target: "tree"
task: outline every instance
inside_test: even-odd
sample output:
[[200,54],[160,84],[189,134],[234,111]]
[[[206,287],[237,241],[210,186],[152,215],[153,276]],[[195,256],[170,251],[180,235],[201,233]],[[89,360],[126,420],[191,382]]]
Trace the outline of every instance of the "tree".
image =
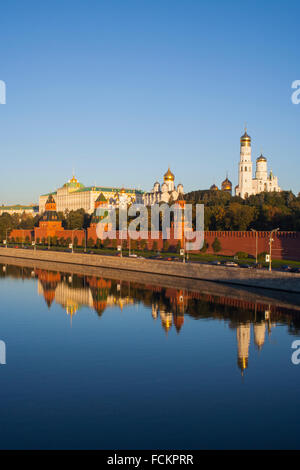
[[204,241],[203,245],[200,251],[202,252],[200,253],[206,253],[208,248],[209,248],[209,244],[208,243]]
[[155,252],[159,251],[158,250],[158,242],[155,240],[154,239],[152,246],[152,250]]
[[222,247],[220,242],[218,238],[217,237],[214,239],[214,243],[213,241],[212,246],[214,253],[217,253],[221,251]]
[[87,242],[87,246],[90,248],[92,248],[94,246],[94,242],[93,238],[90,237]]
[[164,240],[163,245],[163,250],[164,252],[168,252],[169,248],[169,242],[166,240]]

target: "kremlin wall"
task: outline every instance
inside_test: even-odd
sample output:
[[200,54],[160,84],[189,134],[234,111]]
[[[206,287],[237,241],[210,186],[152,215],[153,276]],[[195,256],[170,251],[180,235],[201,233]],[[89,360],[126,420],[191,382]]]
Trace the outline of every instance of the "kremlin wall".
[[[149,206],[163,202],[171,204],[176,201],[180,206],[185,207],[183,184],[174,185],[175,177],[169,168],[165,174],[163,183],[155,182],[152,191],[146,194],[139,190],[94,187],[86,188],[74,177],[56,192],[40,197],[40,210],[41,216],[38,227],[33,230],[14,229],[9,235],[9,242],[34,242],[38,244],[66,245],[71,243],[76,246],[92,248],[101,245],[96,233],[96,228],[100,219],[97,214],[97,208],[117,208],[126,207],[137,202]],[[239,184],[235,189],[235,193],[243,198],[263,192],[281,192],[277,177],[267,171],[267,159],[262,155],[256,159],[256,169],[255,178],[252,178],[251,138],[245,131],[240,140]],[[239,251],[254,257],[258,254],[269,252],[269,232],[235,231],[205,231],[205,253],[214,254],[213,246],[215,239],[219,241],[218,255],[235,256]],[[278,232],[273,235],[272,258],[300,261],[300,232]],[[85,230],[65,230],[58,216],[57,211],[82,209],[92,215],[90,226]],[[143,248],[168,252],[177,251],[179,246],[183,249],[183,241],[173,237],[173,231],[171,227],[169,240],[163,240],[160,232],[158,240],[153,240],[150,233],[140,239],[146,240],[146,244]],[[221,186],[221,191],[232,194],[232,184],[227,175]],[[115,248],[120,244],[124,245],[125,240],[120,241],[118,232],[116,239],[104,242],[105,246]],[[210,188],[211,192],[220,190],[214,183]],[[132,241],[131,249],[138,249],[137,243]]]
[[[96,231],[97,224],[99,221],[97,214],[98,207],[106,207],[106,200],[102,193],[96,199],[94,213],[91,220],[91,225],[85,230],[66,230],[64,229],[56,211],[56,203],[52,195],[49,195],[45,206],[45,210],[39,222],[39,226],[31,230],[16,229],[11,232],[9,238],[10,243],[19,242],[30,242],[34,241],[38,244],[65,244],[62,242],[72,243],[77,246],[83,247],[87,245],[90,249],[95,245],[99,246],[99,242]],[[235,231],[206,231],[204,236],[206,247],[206,253],[210,254],[214,254],[213,245],[215,239],[219,240],[220,246],[219,255],[230,256],[234,256],[239,252],[243,252],[254,257],[256,256],[256,243],[257,245],[257,254],[265,252],[269,252],[269,232]],[[273,234],[272,253],[273,259],[283,259],[300,261],[300,232],[278,232]],[[174,237],[174,231],[171,227],[170,232],[170,237],[166,240],[162,238],[162,233],[158,233],[159,237],[157,240],[151,239],[151,233],[139,240],[146,239],[146,248],[149,250],[155,249],[161,251],[164,247],[164,243],[168,244],[164,251],[177,251],[179,242],[183,248],[183,242]],[[125,240],[120,240],[119,233],[117,232],[116,240],[109,240],[105,246],[116,248],[116,245],[123,244]],[[132,240],[132,249],[137,248]]]

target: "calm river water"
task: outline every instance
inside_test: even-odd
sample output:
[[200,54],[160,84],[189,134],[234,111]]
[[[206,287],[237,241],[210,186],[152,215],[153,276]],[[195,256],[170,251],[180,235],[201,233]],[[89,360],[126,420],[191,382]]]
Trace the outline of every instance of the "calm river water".
[[208,291],[192,290],[134,281],[108,278],[91,275],[78,275],[38,268],[0,264],[0,333],[2,361],[0,368],[0,448],[14,448],[169,449],[288,448],[299,448],[300,422],[299,404],[300,366],[292,363],[292,343],[300,338],[300,308],[298,303],[266,302],[254,293],[251,298],[241,296],[236,289],[223,294],[220,285],[209,284]]

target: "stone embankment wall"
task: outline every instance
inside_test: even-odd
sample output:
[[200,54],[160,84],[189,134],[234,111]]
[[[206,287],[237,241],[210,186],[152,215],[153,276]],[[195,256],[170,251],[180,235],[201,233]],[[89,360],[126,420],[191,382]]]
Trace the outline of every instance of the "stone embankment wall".
[[300,274],[252,269],[234,268],[208,265],[196,263],[187,263],[168,261],[149,260],[145,259],[98,255],[88,254],[66,253],[47,251],[6,248],[0,248],[0,256],[35,260],[52,261],[80,265],[121,269],[128,271],[141,272],[183,277],[184,278],[195,279],[257,287],[268,288],[293,292],[300,292]]

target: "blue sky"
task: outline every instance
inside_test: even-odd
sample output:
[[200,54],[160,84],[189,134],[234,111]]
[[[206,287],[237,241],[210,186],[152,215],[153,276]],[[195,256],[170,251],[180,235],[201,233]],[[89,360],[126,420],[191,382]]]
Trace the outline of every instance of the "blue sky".
[[71,177],[73,168],[80,181],[87,185],[139,187],[148,191],[156,180],[161,180],[169,164],[176,177],[176,182],[184,184],[185,191],[208,188],[212,183],[220,184],[227,172],[236,186],[239,155],[239,139],[246,121],[253,141],[253,161],[263,149],[270,168],[278,176],[281,187],[299,192],[300,151],[299,142],[300,106],[291,103],[291,83],[300,78],[299,59],[299,23],[300,5],[295,1],[246,1],[154,0],[10,1],[1,5],[0,26],[0,78],[7,84],[7,105],[0,105],[0,130],[1,174],[0,203],[37,202],[39,194],[54,190]]

